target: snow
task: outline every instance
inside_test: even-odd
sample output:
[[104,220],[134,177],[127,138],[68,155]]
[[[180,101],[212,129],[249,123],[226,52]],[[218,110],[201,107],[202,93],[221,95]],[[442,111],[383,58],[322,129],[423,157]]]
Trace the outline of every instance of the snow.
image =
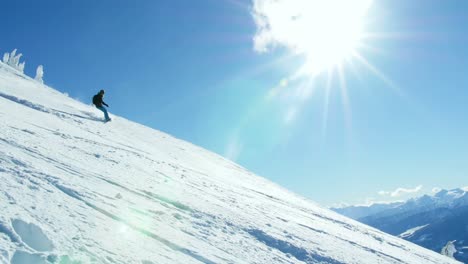
[[376,203],[368,205],[358,205],[334,208],[329,208],[334,211],[351,218],[369,223],[368,218],[380,219],[394,215],[398,217],[404,216],[404,214],[415,214],[439,208],[455,208],[468,206],[468,192],[462,188],[455,188],[457,189],[447,190],[441,189],[433,195],[422,195],[424,196],[409,199],[403,202],[381,203]]
[[416,232],[423,229],[428,226],[430,225],[428,224],[420,226],[419,226],[409,229],[408,230],[404,232],[399,235],[398,236],[398,237],[405,238],[410,237]]
[[330,208],[330,209],[343,215],[357,220],[389,210],[394,209],[402,205],[404,202],[392,202],[388,203],[375,203],[364,205],[356,205],[350,206],[334,207]]
[[442,206],[452,206],[456,201],[461,199],[461,198],[465,197],[466,193],[466,191],[462,188],[455,188],[457,189],[447,190],[442,190],[434,195],[433,201],[434,199],[437,204],[438,204]]
[[102,113],[93,107],[74,100],[26,76],[1,62],[0,64],[0,263],[144,263],[331,263],[335,264],[368,263],[458,263],[446,257],[341,216],[285,189],[220,156],[171,136],[117,116],[109,123],[102,123]]
[[22,73],[24,72],[25,62],[20,63],[20,60],[22,56],[22,54],[16,54],[17,50],[18,49],[14,49],[11,53],[5,53],[3,58],[3,62],[6,64],[19,71]]
[[43,80],[44,71],[43,70],[43,66],[41,65],[40,64],[36,70],[36,75],[35,80],[41,83],[45,82]]
[[457,241],[448,241],[445,247],[442,248],[441,253],[442,254],[451,258],[454,258],[454,254],[458,253],[457,252],[456,248],[454,244]]

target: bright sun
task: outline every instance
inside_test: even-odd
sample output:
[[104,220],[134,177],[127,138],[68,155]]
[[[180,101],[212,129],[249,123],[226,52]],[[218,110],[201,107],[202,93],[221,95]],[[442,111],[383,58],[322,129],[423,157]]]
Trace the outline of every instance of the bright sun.
[[[361,53],[363,49],[371,46],[364,42],[377,35],[368,31],[370,10],[373,0],[253,0],[252,13],[257,29],[254,39],[255,51],[260,52],[268,52],[279,47],[285,47],[288,52],[288,59],[290,54],[298,55],[306,61],[291,75],[281,80],[278,85],[270,90],[267,98],[283,98],[289,104],[285,117],[285,122],[289,123],[295,119],[308,97],[313,96],[315,87],[325,89],[324,98],[323,127],[323,134],[327,129],[328,109],[332,86],[332,78],[338,77],[339,91],[341,95],[346,124],[351,128],[351,110],[344,70],[345,63],[353,64],[354,60],[363,65],[393,88],[394,86],[379,70],[366,60]],[[325,85],[317,84],[325,78],[315,78],[323,74],[327,76]],[[277,61],[282,62],[282,58]]]
[[302,70],[307,71],[313,74],[317,74],[323,71],[340,65],[346,60],[355,55],[363,37],[364,33],[364,28],[365,16],[372,0],[361,0],[347,1],[329,0],[327,1],[309,1],[301,16],[296,19],[297,26],[296,28],[298,37],[296,51],[305,54],[307,61]]
[[257,15],[256,20],[259,30],[255,38],[256,49],[260,51],[267,51],[270,46],[285,45],[298,54],[304,55],[307,61],[301,71],[305,73],[314,75],[333,67],[341,65],[343,61],[353,56],[363,38],[364,32],[365,17],[373,0],[281,0],[277,1],[267,0],[256,0],[254,6]]

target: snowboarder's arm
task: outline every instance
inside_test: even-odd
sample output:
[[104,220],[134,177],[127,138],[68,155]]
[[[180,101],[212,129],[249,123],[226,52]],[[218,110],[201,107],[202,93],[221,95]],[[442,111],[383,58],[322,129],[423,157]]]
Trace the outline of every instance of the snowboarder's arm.
[[108,103],[107,105],[103,100],[102,103],[102,104],[108,107],[109,107]]

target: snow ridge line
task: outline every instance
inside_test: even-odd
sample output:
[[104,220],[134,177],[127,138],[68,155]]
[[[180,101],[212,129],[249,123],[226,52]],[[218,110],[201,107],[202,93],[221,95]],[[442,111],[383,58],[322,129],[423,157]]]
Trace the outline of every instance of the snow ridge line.
[[45,107],[41,105],[37,104],[35,104],[27,100],[23,99],[10,95],[5,94],[0,92],[0,97],[2,97],[6,99],[14,102],[25,106],[33,109],[39,111],[46,113],[50,113],[50,111]]
[[9,237],[12,242],[17,243],[22,243],[21,240],[7,224],[0,220],[0,233],[2,233]]
[[307,263],[316,263],[343,264],[347,264],[335,259],[318,254],[313,252],[309,252],[302,248],[296,246],[290,243],[273,237],[269,235],[263,231],[259,229],[247,229],[243,230],[264,244],[269,247],[274,248],[286,254],[290,254],[298,260]]
[[50,183],[58,189],[67,195],[82,202],[89,207],[114,220],[126,225],[136,231],[146,236],[156,240],[162,243],[172,249],[178,251],[191,257],[203,263],[208,264],[216,264],[216,262],[210,260],[202,256],[191,250],[184,248],[165,239],[143,228],[137,226],[129,222],[122,218],[107,211],[85,200],[80,196],[78,192],[68,187],[61,185],[57,180],[50,178],[46,178]]
[[47,252],[52,251],[54,247],[52,241],[44,234],[42,229],[38,226],[33,223],[28,223],[20,219],[13,219],[12,225],[16,233],[20,236],[22,241],[32,249],[39,252]]
[[333,236],[337,239],[341,240],[350,244],[354,246],[359,247],[366,251],[391,259],[395,261],[397,261],[397,263],[405,263],[404,261],[400,259],[387,254],[380,251],[378,251],[362,245],[360,245],[352,241],[347,240],[337,236],[335,236],[324,231],[318,230],[314,228],[299,223],[299,225],[312,231],[319,233],[324,234],[328,236]]
[[72,116],[84,119],[86,119],[94,121],[101,121],[101,120],[89,114],[89,116],[83,116],[75,114],[73,114],[58,110],[54,109],[48,108],[39,104],[34,103],[24,99],[19,98],[15,96],[10,95],[0,92],[0,97],[4,98],[11,101],[22,105],[41,112],[45,113],[52,114],[60,118],[63,118],[67,116]]
[[168,204],[178,209],[179,210],[194,213],[194,210],[187,206],[181,203],[164,197],[153,193],[148,191],[140,190],[142,191],[135,191],[113,181],[112,181],[100,176],[95,177],[106,182],[110,184],[118,187],[133,194],[140,196],[147,199],[154,200],[158,202]]

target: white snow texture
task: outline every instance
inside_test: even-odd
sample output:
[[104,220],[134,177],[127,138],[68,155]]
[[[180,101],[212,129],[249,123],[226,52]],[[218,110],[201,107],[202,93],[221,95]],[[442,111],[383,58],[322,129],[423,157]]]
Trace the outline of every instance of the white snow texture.
[[457,251],[456,248],[454,244],[457,241],[451,241],[447,242],[446,246],[442,248],[441,253],[442,254],[451,258],[454,258],[454,254],[458,252]]
[[22,54],[16,54],[17,50],[18,49],[14,49],[11,53],[5,53],[3,58],[3,62],[8,65],[21,72],[22,73],[24,72],[25,62],[20,63],[20,60],[22,56]]
[[[166,134],[116,116],[111,123],[103,123],[102,113],[97,109],[74,100],[53,89],[41,84],[0,62],[0,263],[22,264],[51,263],[137,263],[141,264],[162,263],[327,263],[337,264],[368,263],[399,263],[430,264],[459,263],[454,260],[346,218],[282,188],[215,154]],[[6,56],[8,62],[17,57],[14,52]]]
[[43,70],[43,65],[39,65],[36,71],[36,73],[35,80],[41,83],[45,82],[43,80],[44,71]]

